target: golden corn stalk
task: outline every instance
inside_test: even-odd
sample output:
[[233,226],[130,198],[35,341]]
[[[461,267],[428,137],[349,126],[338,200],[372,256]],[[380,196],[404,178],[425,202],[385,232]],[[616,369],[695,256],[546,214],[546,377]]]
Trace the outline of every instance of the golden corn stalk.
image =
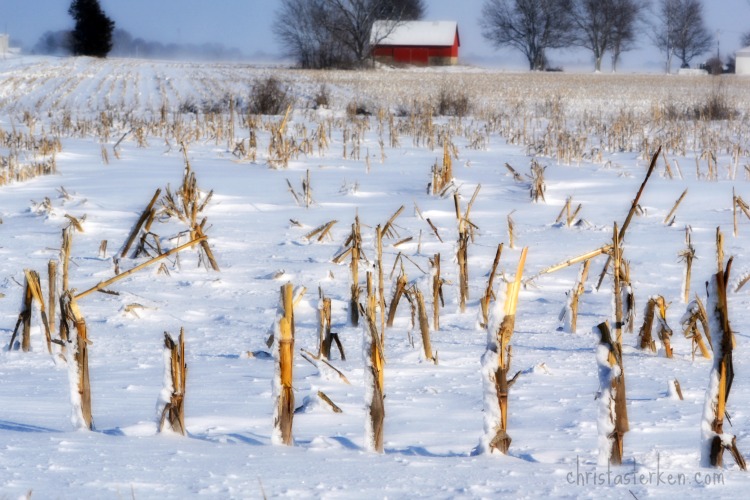
[[293,445],[293,439],[292,431],[294,410],[293,375],[294,330],[293,293],[293,287],[290,282],[281,287],[281,304],[282,316],[279,322],[279,337],[277,341],[278,357],[279,388],[274,415],[274,427],[281,438],[281,442],[286,445]]
[[[704,426],[706,419],[710,420],[710,432],[703,430],[704,445],[703,452],[704,460],[714,467],[721,467],[723,463],[723,453],[725,449],[729,451],[740,469],[746,470],[746,463],[737,446],[736,437],[725,433],[723,428],[727,407],[727,402],[734,378],[733,363],[733,352],[736,342],[729,320],[729,315],[727,299],[727,289],[733,257],[729,259],[724,268],[723,236],[717,227],[717,257],[718,271],[713,277],[713,285],[716,293],[716,297],[711,297],[711,313],[714,317],[721,331],[716,332],[717,336],[714,340],[714,364],[711,371],[711,380],[708,390],[710,395],[713,399],[710,405],[706,405],[707,414],[704,413]],[[718,381],[718,390],[714,392],[713,385]]]
[[159,428],[162,432],[168,428],[175,432],[184,436],[187,432],[184,420],[184,401],[186,389],[186,383],[187,369],[185,355],[184,330],[181,327],[179,338],[177,343],[166,331],[164,334],[164,342],[165,348],[169,353],[169,367],[172,389],[169,402],[166,403],[160,418]]
[[69,266],[72,242],[73,230],[70,225],[62,230],[62,236],[61,255],[60,259],[62,263],[62,292],[69,290]]
[[9,345],[9,349],[13,348],[19,328],[22,326],[21,345],[22,352],[29,352],[31,349],[31,339],[30,337],[32,312],[34,300],[38,304],[41,313],[42,325],[44,329],[47,348],[49,353],[52,354],[52,345],[51,330],[47,314],[45,301],[42,292],[39,275],[35,270],[24,269],[25,281],[23,306],[17,322]]
[[672,329],[667,325],[666,313],[668,306],[663,296],[659,295],[650,298],[646,306],[644,313],[644,321],[639,332],[639,345],[641,349],[649,349],[653,352],[656,352],[656,344],[653,338],[653,328],[655,319],[658,326],[657,335],[661,341],[667,358],[672,358],[673,355],[670,338],[672,335]]
[[510,342],[514,332],[517,305],[528,248],[526,246],[522,251],[519,260],[514,281],[507,284],[502,320],[497,331],[488,336],[488,344],[487,349],[497,354],[498,365],[494,373],[490,374],[490,382],[494,385],[500,412],[500,420],[493,431],[494,435],[490,440],[489,444],[490,452],[496,449],[506,455],[512,440],[507,432],[508,410],[508,397],[510,389],[520,374],[520,370],[509,381],[508,374],[510,369],[512,354]]
[[366,378],[372,384],[371,393],[371,398],[367,403],[366,413],[368,417],[365,427],[368,439],[372,444],[376,452],[383,453],[384,449],[383,431],[385,414],[384,399],[384,368],[385,360],[383,348],[377,329],[374,311],[359,304],[360,312],[367,323],[363,329],[365,337],[365,349],[368,360],[365,367],[367,371]]

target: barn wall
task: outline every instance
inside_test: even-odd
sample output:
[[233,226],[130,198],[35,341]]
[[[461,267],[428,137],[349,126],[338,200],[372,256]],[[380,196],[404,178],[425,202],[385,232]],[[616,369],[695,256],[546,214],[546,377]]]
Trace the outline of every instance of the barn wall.
[[750,55],[739,55],[736,59],[736,63],[735,70],[736,74],[750,75]]
[[375,48],[373,54],[376,60],[381,63],[390,64],[435,65],[450,65],[457,64],[458,60],[457,47],[427,47],[405,46],[381,46]]

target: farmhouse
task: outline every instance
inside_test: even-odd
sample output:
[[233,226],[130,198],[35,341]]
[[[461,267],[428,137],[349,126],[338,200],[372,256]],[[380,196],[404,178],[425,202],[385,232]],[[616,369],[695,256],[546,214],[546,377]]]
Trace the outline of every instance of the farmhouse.
[[457,23],[453,21],[414,21],[395,23],[391,21],[376,21],[373,26],[371,34],[371,43],[374,47],[373,54],[376,61],[389,64],[438,65],[457,65],[460,41]]
[[736,59],[736,63],[735,70],[736,74],[750,75],[750,47],[745,47],[745,48],[738,50],[735,55]]

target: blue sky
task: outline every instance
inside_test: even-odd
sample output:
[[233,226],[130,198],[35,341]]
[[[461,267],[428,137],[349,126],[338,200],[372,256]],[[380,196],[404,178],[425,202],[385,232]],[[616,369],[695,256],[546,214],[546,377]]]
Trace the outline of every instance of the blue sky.
[[[102,7],[118,26],[130,32],[133,36],[161,42],[195,43],[218,42],[230,47],[237,47],[247,54],[278,54],[280,50],[271,32],[270,26],[279,0],[100,0]],[[462,57],[474,62],[523,69],[526,61],[515,51],[494,49],[480,36],[478,24],[483,0],[425,0],[428,20],[458,20],[462,42]],[[70,0],[0,0],[0,31],[9,33],[30,48],[45,31],[71,28],[73,23],[67,12]],[[712,31],[718,30],[722,53],[738,49],[741,32],[750,31],[750,0],[703,0],[707,24]],[[645,37],[639,49],[624,54],[620,70],[627,71],[661,68],[662,58]],[[552,63],[577,68],[593,67],[589,53],[583,50],[552,51],[550,58]]]

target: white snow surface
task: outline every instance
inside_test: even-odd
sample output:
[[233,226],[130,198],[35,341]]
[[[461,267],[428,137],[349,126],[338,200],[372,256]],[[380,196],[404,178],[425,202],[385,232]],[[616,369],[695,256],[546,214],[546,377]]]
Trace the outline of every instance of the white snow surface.
[[[527,148],[495,133],[485,134],[484,147],[472,148],[467,134],[452,137],[460,155],[453,168],[463,207],[481,182],[470,219],[478,228],[469,248],[470,297],[465,314],[458,311],[458,271],[453,255],[457,233],[453,200],[425,194],[431,167],[443,153],[402,133],[399,147],[391,148],[385,132],[385,160],[381,163],[377,117],[369,116],[359,161],[342,155],[346,104],[355,97],[368,100],[367,85],[334,84],[332,109],[313,111],[305,105],[325,75],[284,71],[298,100],[289,126],[315,130],[315,120],[335,117],[329,150],[293,159],[285,170],[267,166],[268,131],[259,128],[258,162],[238,161],[221,138],[190,139],[187,153],[201,189],[215,191],[205,211],[207,236],[222,271],[207,271],[191,249],[167,261],[169,276],[150,266],[108,287],[120,295],[94,293],[77,301],[88,326],[94,432],[72,426],[67,367],[48,355],[38,308],[32,316],[32,352],[6,350],[19,313],[24,268],[39,270],[46,297],[46,262],[57,258],[66,216],[87,217],[72,242],[71,286],[81,291],[113,276],[112,250],[121,246],[156,188],[179,185],[185,164],[177,144],[151,133],[141,147],[131,134],[122,141],[117,159],[111,147],[129,129],[119,121],[105,138],[91,128],[62,131],[56,174],[0,186],[0,457],[0,498],[139,498],[502,498],[639,498],[740,497],[750,488],[750,475],[739,470],[728,455],[720,471],[700,466],[705,387],[713,362],[692,356],[690,340],[675,334],[673,360],[636,349],[636,335],[625,334],[623,350],[630,431],[626,435],[623,467],[598,466],[600,412],[596,324],[611,318],[611,282],[608,277],[598,292],[591,286],[605,260],[596,257],[579,310],[579,335],[557,331],[558,313],[577,277],[578,265],[540,277],[520,292],[513,340],[513,371],[523,371],[510,391],[508,430],[513,439],[508,456],[471,453],[484,434],[482,367],[488,333],[477,328],[477,311],[498,242],[506,242],[500,268],[513,274],[522,247],[529,246],[525,276],[609,243],[614,220],[622,223],[648,166],[639,153],[616,149],[569,164],[541,155],[537,160],[546,167],[546,203],[530,203],[527,185],[515,183],[503,165],[507,162],[523,175],[531,163]],[[23,57],[0,61],[0,130],[47,134],[68,115],[73,122],[107,111],[151,119],[167,99],[171,120],[182,101],[218,100],[227,92],[246,92],[251,82],[276,70],[227,65]],[[667,178],[660,162],[640,201],[646,215],[634,217],[623,244],[638,301],[659,293],[674,305],[667,311],[671,325],[680,324],[684,226],[690,224],[696,251],[693,292],[705,297],[703,286],[715,269],[715,227],[724,227],[726,254],[734,256],[733,277],[747,273],[749,221],[741,220],[738,237],[732,236],[732,190],[750,200],[750,188],[741,168],[750,161],[744,152],[736,179],[729,178],[732,148],[717,148],[718,181],[698,180],[692,166],[703,151],[667,152],[683,166],[683,177]],[[385,332],[385,454],[368,453],[363,436],[365,391],[361,329],[348,326],[349,268],[330,262],[349,234],[355,214],[362,220],[363,252],[373,259],[375,232],[402,204],[407,208],[395,223],[398,237],[384,241],[385,280],[399,251],[411,279],[428,270],[427,258],[441,252],[446,306],[431,340],[440,364],[424,363],[420,341],[409,343],[410,309],[402,304],[393,327]],[[331,359],[352,384],[322,374],[296,354],[294,370],[295,400],[324,391],[344,412],[333,413],[324,405],[312,405],[294,418],[295,446],[273,446],[275,356],[262,356],[268,331],[276,324],[279,287],[288,281],[309,290],[295,309],[296,347],[317,352],[317,286],[333,301],[333,328],[344,344],[347,360]],[[153,406],[163,388],[163,331],[176,332],[185,327],[188,372],[185,407],[188,437],[157,433]],[[750,454],[749,291],[730,279],[729,316],[736,332],[735,377],[728,408],[739,449]],[[558,212],[572,194],[590,225],[570,228],[554,224]],[[308,209],[295,205],[286,181],[297,188],[309,168],[315,203]],[[572,101],[560,94],[573,122],[579,109],[612,109],[592,98]],[[336,218],[331,240],[306,241],[308,231]],[[684,188],[691,189],[671,227],[661,221]],[[746,108],[744,129],[726,132],[743,152],[750,150]],[[153,228],[164,244],[185,227],[157,222]],[[505,217],[514,210],[516,249],[508,248]],[[444,74],[420,70],[417,77],[433,89]],[[664,386],[679,379],[685,401],[672,398]],[[439,228],[442,244],[412,207],[413,203]],[[481,118],[465,117],[462,126],[482,130]],[[123,258],[119,266],[125,271],[146,259]],[[544,121],[530,119],[528,125],[544,135]],[[466,80],[493,78],[473,68]],[[247,138],[248,129],[237,120],[236,136]],[[107,257],[98,255],[101,240],[109,241]],[[372,158],[369,175],[363,162],[366,149]],[[633,102],[633,109],[649,108],[644,98]],[[52,211],[35,210],[48,197]],[[109,151],[109,164],[102,162],[102,145]],[[137,317],[125,307],[141,304]],[[392,244],[409,236],[414,239],[395,248]],[[453,119],[434,117],[437,127]],[[361,78],[353,72],[331,78]],[[595,83],[607,75],[587,75]]]

